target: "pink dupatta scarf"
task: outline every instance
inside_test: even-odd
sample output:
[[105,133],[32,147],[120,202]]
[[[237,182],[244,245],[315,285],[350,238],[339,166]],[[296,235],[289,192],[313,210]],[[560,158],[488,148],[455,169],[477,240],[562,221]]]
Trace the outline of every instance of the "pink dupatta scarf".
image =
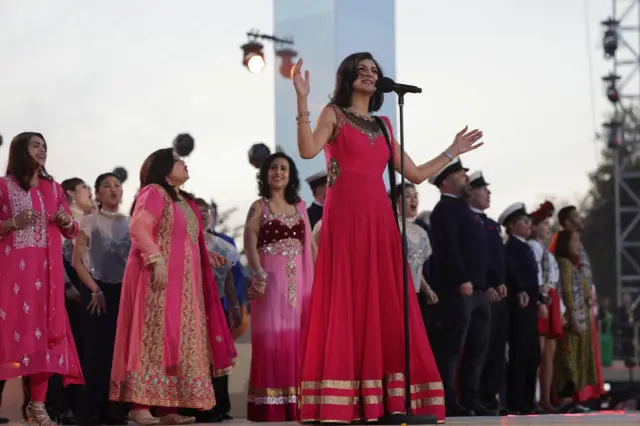
[[[209,260],[209,256],[204,237],[204,230],[200,225],[198,238],[201,257],[202,283],[205,309],[205,313],[207,318],[207,330],[210,341],[211,349],[211,360],[213,364],[213,372],[214,376],[223,376],[229,374],[234,366],[237,355],[237,351],[227,323],[223,308],[221,304],[217,286]],[[200,213],[194,201],[189,199],[189,203],[198,218]]]
[[[303,293],[305,297],[302,297],[304,305],[301,308],[301,332],[305,329],[311,294],[314,276],[314,268],[315,264],[313,256],[312,247],[313,232],[311,228],[306,206],[305,201],[299,201],[297,204],[297,208],[304,221],[306,230],[302,255],[303,269],[303,282],[306,284]],[[301,336],[301,343],[303,340],[303,336]]]

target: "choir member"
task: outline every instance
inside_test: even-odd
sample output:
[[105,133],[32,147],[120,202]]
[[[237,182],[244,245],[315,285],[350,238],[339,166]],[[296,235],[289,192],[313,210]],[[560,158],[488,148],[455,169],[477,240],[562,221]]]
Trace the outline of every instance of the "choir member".
[[[579,272],[585,277],[591,288],[590,297],[591,318],[593,322],[591,326],[593,349],[597,371],[597,383],[578,390],[574,396],[574,402],[582,402],[592,398],[599,398],[604,392],[604,382],[600,357],[600,351],[595,319],[597,317],[596,294],[596,289],[593,280],[590,259],[581,241],[579,255],[576,261],[579,266]],[[559,225],[565,230],[569,230],[581,234],[584,232],[585,227],[584,220],[581,214],[574,205],[564,207],[559,210],[557,216]],[[579,404],[577,406],[569,405],[569,410],[573,412],[577,410],[583,412],[586,408]],[[549,248],[552,253],[555,253],[555,241],[558,234],[555,235]],[[568,408],[563,406],[563,410]]]
[[317,173],[306,179],[306,181],[311,188],[314,199],[310,206],[307,209],[307,211],[310,223],[310,228],[313,230],[317,222],[322,219],[324,202],[325,202],[326,194],[327,174],[325,170],[321,172]]
[[[440,335],[434,338],[436,349],[438,366],[444,382],[447,416],[492,415],[492,411],[482,405],[480,391],[480,377],[489,341],[491,310],[486,293],[489,262],[487,236],[484,224],[478,215],[470,209],[467,199],[471,190],[465,169],[459,159],[455,159],[429,180],[442,194],[430,217],[432,233],[433,259],[433,287],[441,302],[437,313]],[[455,385],[456,371],[459,365],[459,400]]]
[[506,346],[509,330],[509,320],[507,300],[507,289],[505,283],[505,259],[503,238],[500,225],[486,215],[485,210],[489,208],[491,203],[491,192],[482,172],[477,171],[469,175],[471,190],[469,201],[472,210],[480,216],[487,232],[487,243],[489,250],[489,264],[487,278],[487,296],[491,304],[491,321],[489,345],[481,378],[482,405],[491,410],[503,414],[508,414],[497,397],[503,394],[506,377]]
[[508,207],[499,218],[499,223],[505,227],[508,237],[505,247],[506,275],[510,321],[509,332],[509,359],[507,375],[507,407],[512,413],[525,415],[536,413],[534,405],[538,369],[540,362],[540,344],[537,317],[537,302],[539,294],[538,266],[532,250],[527,241],[531,233],[531,218],[527,213],[523,203],[515,203]]

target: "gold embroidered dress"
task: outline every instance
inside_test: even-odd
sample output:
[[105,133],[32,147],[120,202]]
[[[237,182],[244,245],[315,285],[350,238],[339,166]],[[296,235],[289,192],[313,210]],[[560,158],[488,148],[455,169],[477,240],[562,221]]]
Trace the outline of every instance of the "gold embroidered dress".
[[[184,201],[174,202],[162,187],[150,184],[138,193],[130,229],[132,247],[124,276],[111,379],[110,399],[152,406],[178,407],[209,409],[216,405],[211,380],[211,362],[217,376],[229,373],[236,354],[222,311],[215,282],[208,266],[207,252],[199,220],[191,202]],[[152,263],[162,259],[167,266],[168,282],[164,289],[157,289],[150,285],[152,274]]]
[[554,383],[554,388],[563,396],[571,396],[576,392],[597,383],[597,366],[593,340],[592,319],[590,306],[591,288],[585,277],[568,259],[560,258],[558,262],[560,273],[560,284],[561,296],[566,308],[567,323],[564,327],[564,345],[556,353]]

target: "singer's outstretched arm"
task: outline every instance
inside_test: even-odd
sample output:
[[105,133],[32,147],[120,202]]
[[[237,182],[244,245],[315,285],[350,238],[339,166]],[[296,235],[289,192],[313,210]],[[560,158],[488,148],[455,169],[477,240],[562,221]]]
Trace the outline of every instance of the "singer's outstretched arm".
[[[405,151],[404,156],[405,178],[416,185],[420,184],[434,175],[452,160],[444,154],[444,152],[432,159],[420,165],[416,165],[410,156]],[[401,172],[401,151],[399,142],[396,139],[395,144],[395,155],[394,158],[396,172]],[[447,151],[454,159],[458,154],[452,151],[451,147]]]
[[[312,132],[308,117],[300,117],[297,126],[297,140],[300,157],[304,159],[312,159],[321,152],[328,141],[335,127],[337,119],[335,112],[329,107],[325,107],[321,113],[316,126]],[[307,97],[302,98],[298,98],[298,114],[308,114]]]
[[[434,175],[450,162],[454,158],[466,152],[476,149],[483,144],[477,142],[483,135],[480,130],[467,131],[467,126],[456,135],[452,144],[443,152],[434,158],[420,165],[416,165],[410,156],[405,151],[404,155],[405,169],[405,175],[406,179],[415,184],[420,184]],[[394,159],[396,171],[400,172],[401,168],[401,150],[399,142],[395,139],[395,154]]]

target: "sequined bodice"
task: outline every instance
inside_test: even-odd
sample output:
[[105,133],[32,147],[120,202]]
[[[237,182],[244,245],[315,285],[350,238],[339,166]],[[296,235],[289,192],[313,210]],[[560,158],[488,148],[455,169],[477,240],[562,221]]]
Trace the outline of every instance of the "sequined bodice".
[[[376,122],[363,119],[335,106],[331,106],[336,116],[336,125],[328,143],[324,147],[327,165],[328,183],[329,193],[333,192],[337,187],[341,186],[341,181],[347,180],[352,181],[348,186],[370,185],[374,184],[384,191],[384,183],[382,177],[389,159],[389,148],[382,131]],[[393,138],[392,131],[386,118],[383,118],[388,127],[391,139]]]
[[291,244],[301,248],[305,237],[305,225],[298,212],[293,216],[284,217],[284,216],[272,213],[268,211],[263,211],[260,230],[258,236],[258,249],[267,252],[272,251],[276,252],[275,247],[284,244]]
[[297,288],[296,277],[297,271],[296,258],[302,254],[304,245],[306,230],[306,225],[301,213],[304,209],[304,204],[300,201],[296,207],[296,214],[291,216],[287,216],[275,213],[270,209],[267,201],[263,199],[260,202],[262,215],[260,230],[258,236],[258,250],[263,253],[270,256],[281,256],[287,259],[286,268],[286,273],[288,280],[288,299],[292,306],[295,307],[297,296]]

